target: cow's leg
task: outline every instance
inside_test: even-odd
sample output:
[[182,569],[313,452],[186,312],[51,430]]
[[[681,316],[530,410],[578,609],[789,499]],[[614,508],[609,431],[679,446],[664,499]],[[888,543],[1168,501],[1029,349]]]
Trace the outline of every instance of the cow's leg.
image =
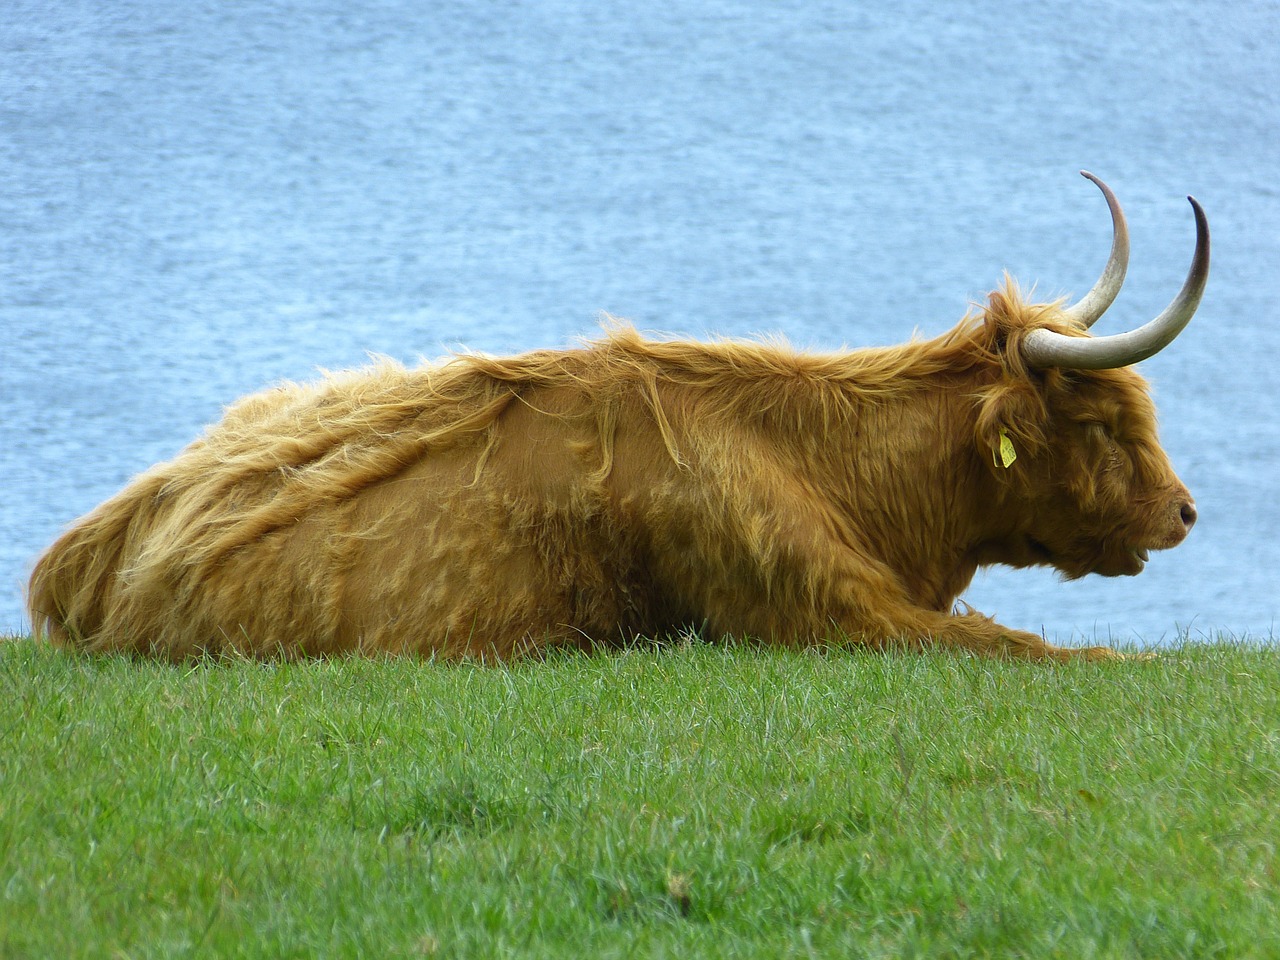
[[1123,659],[1123,655],[1105,647],[1068,648],[1052,644],[1036,634],[1007,627],[976,611],[957,613],[913,603],[889,569],[865,557],[847,565],[840,575],[830,583],[826,611],[830,632],[846,642],[880,649],[945,650],[963,651],[986,656],[1034,660],[1069,660],[1081,658],[1091,660]]
[[1034,660],[1064,660],[1083,659],[1094,661],[1124,659],[1124,655],[1106,647],[1097,646],[1074,648],[1057,646],[1030,632],[1009,628],[979,613],[944,614],[923,610],[901,610],[897,623],[868,625],[866,617],[855,617],[840,626],[840,631],[852,642],[879,648],[904,647],[917,650],[940,649],[960,650],[987,656]]
[[1070,648],[1055,646],[1034,633],[1012,629],[976,612],[950,613],[913,603],[893,571],[869,556],[856,556],[848,547],[810,538],[805,543],[793,542],[773,553],[789,559],[755,571],[759,579],[744,576],[741,567],[732,575],[701,579],[691,570],[685,582],[698,590],[692,605],[702,612],[714,633],[745,634],[790,647],[835,642],[881,649],[947,649],[989,656],[1034,660],[1121,659],[1122,655],[1104,647]]

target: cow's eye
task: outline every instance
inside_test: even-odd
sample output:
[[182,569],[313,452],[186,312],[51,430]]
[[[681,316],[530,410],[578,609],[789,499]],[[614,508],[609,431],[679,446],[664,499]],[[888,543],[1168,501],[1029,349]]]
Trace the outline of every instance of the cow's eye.
[[1090,421],[1085,424],[1086,434],[1096,453],[1095,463],[1101,472],[1111,474],[1123,469],[1126,462],[1126,457],[1123,448],[1108,425],[1099,421]]
[[1085,424],[1086,433],[1090,441],[1101,446],[1113,444],[1112,436],[1106,425],[1100,422],[1090,421]]

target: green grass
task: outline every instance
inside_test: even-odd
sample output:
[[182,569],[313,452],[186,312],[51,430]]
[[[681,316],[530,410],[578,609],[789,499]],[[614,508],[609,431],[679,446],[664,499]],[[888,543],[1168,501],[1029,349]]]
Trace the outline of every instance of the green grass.
[[70,656],[22,640],[0,645],[0,956],[7,957],[1071,957],[1280,957],[1280,650],[1272,644],[1185,645],[1152,662],[1045,666],[957,657],[785,652],[699,645],[487,668],[396,660],[180,666]]

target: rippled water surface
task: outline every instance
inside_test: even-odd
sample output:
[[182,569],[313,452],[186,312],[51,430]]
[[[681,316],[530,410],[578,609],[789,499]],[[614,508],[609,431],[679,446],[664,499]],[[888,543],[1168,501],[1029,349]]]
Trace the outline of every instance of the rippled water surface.
[[1151,317],[1174,295],[1190,260],[1194,231],[1185,193],[1202,200],[1215,233],[1212,284],[1199,316],[1173,347],[1143,365],[1155,383],[1165,444],[1199,503],[1201,523],[1179,550],[1155,556],[1142,577],[1061,584],[1047,571],[998,571],[980,577],[966,599],[1006,622],[1065,637],[1170,638],[1181,628],[1270,636],[1280,610],[1280,390],[1280,186],[1280,14],[1274,4],[1136,0],[1050,5],[989,2],[783,5],[754,0],[642,5],[561,0],[187,3],[6,0],[0,45],[0,631],[25,629],[21,589],[33,558],[63,527],[154,461],[171,456],[236,397],[273,381],[362,363],[371,351],[411,361],[462,345],[505,353],[593,334],[600,310],[631,318],[643,327],[688,336],[782,333],[802,347],[880,344],[947,329],[1008,270],[1047,297],[1086,290],[1104,261],[1110,236],[1104,203],[1076,171],[1091,168],[1115,187],[1130,215],[1134,256],[1124,296],[1100,326],[1106,333]]

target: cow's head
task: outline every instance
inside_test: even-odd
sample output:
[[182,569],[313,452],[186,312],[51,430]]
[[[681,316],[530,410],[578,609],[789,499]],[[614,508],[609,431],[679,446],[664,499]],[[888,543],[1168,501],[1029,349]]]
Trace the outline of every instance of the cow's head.
[[1095,287],[1075,306],[1026,304],[1011,285],[992,295],[983,316],[983,338],[995,375],[980,393],[976,426],[978,444],[997,481],[993,521],[1001,532],[991,557],[1016,565],[1050,564],[1072,579],[1090,573],[1127,576],[1142,571],[1150,550],[1177,546],[1197,519],[1194,502],[1158,443],[1155,413],[1147,385],[1131,366],[1168,345],[1190,320],[1199,303],[1209,271],[1208,223],[1199,204],[1191,198],[1197,226],[1196,252],[1185,285],[1170,306],[1155,319],[1133,331],[1097,338],[1086,332],[1117,296],[1127,267],[1128,237],[1123,212],[1111,191],[1091,174],[1084,174],[1100,186],[1112,211],[1114,239],[1109,263]]

